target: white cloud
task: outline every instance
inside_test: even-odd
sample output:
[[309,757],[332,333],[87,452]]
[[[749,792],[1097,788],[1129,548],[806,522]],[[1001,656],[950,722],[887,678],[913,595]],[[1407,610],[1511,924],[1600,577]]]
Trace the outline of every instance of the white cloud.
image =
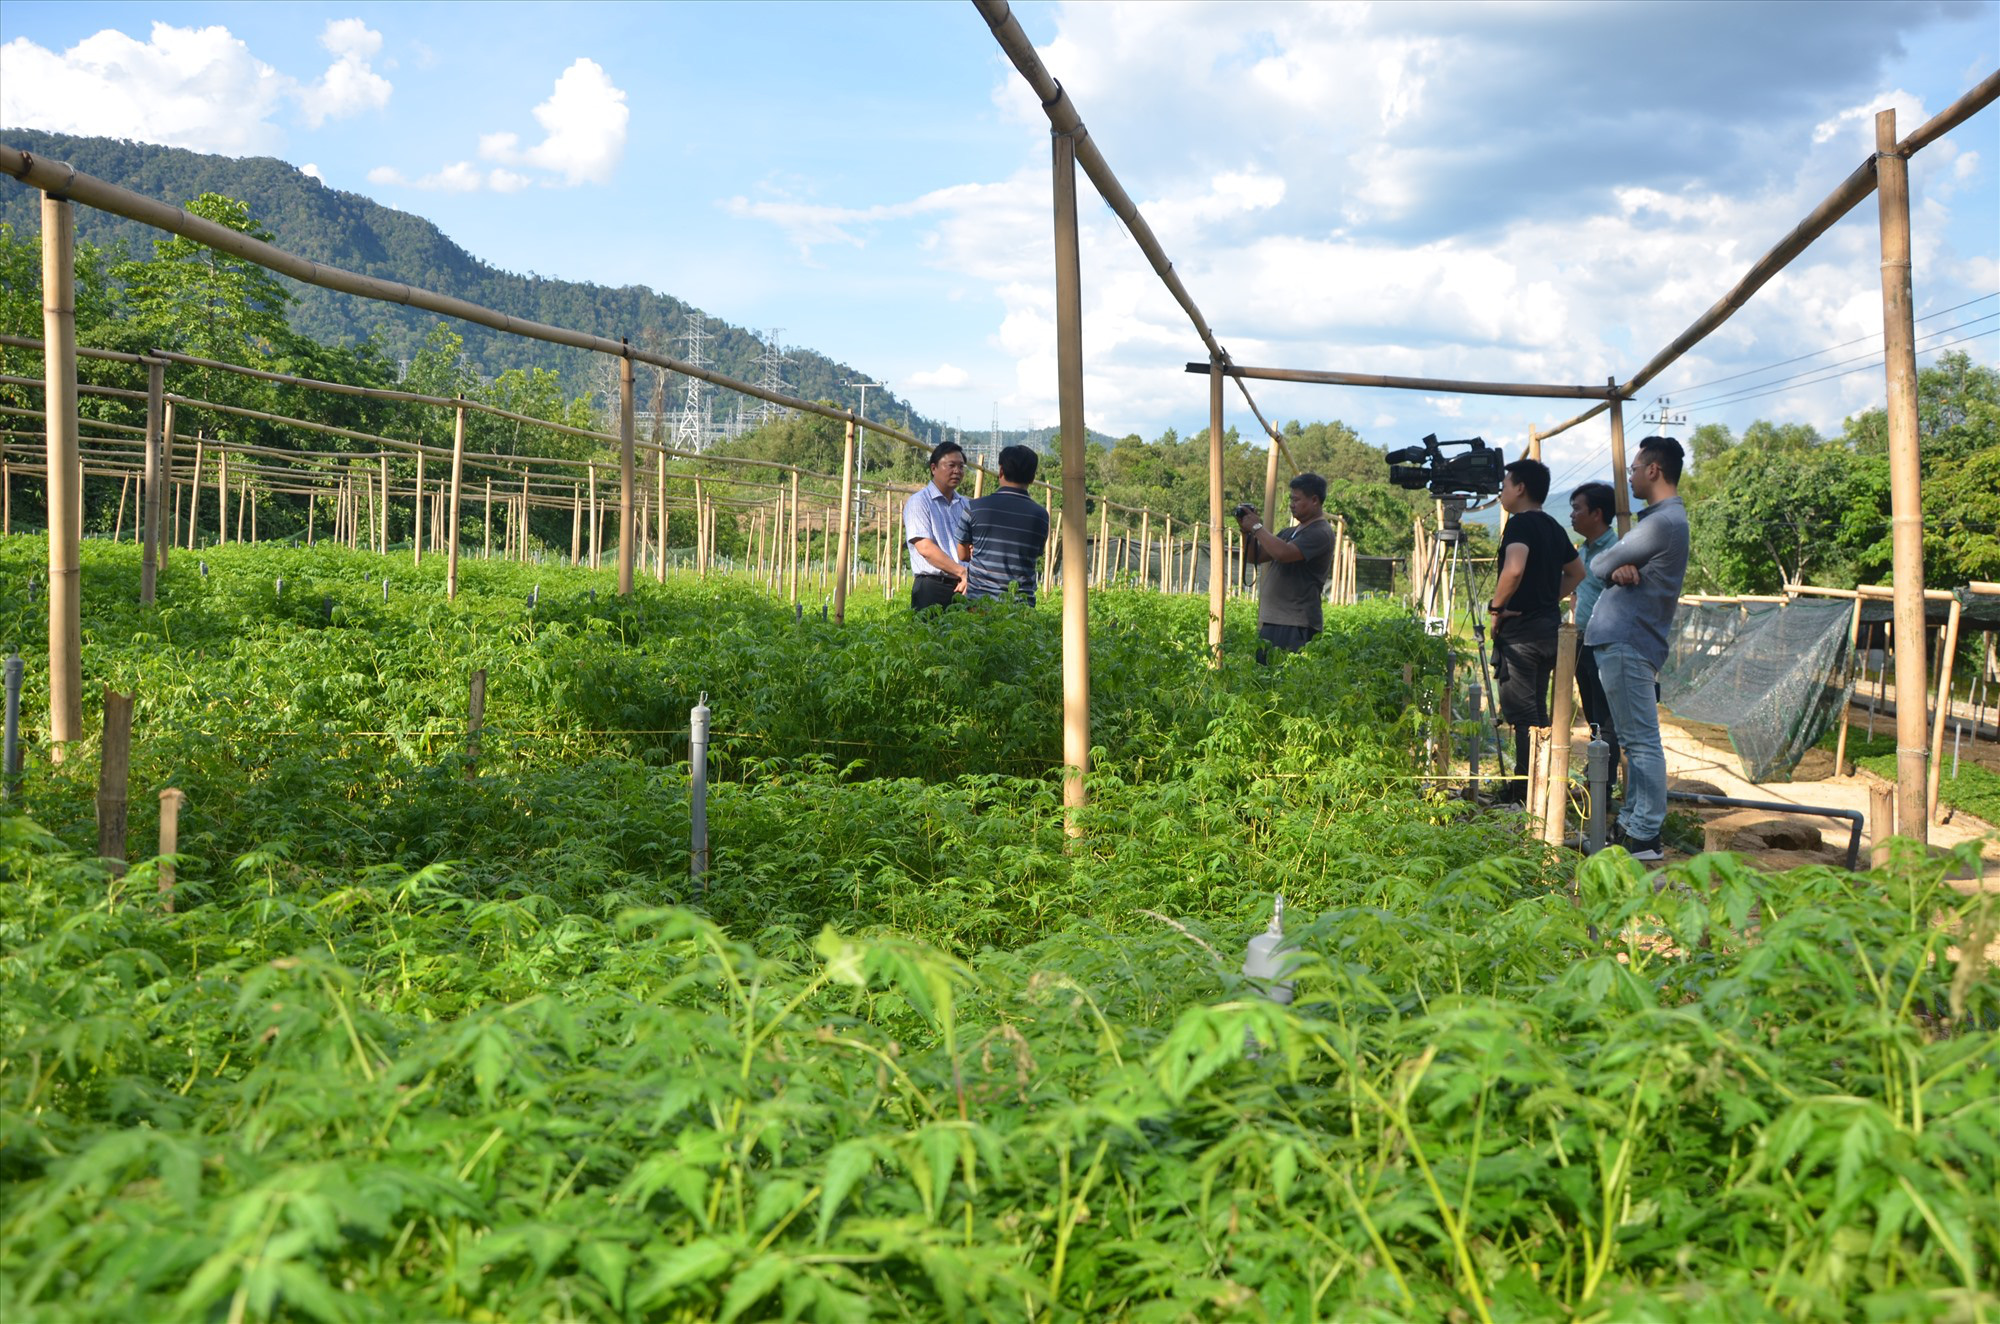
[[608,183],[624,152],[630,115],[625,92],[615,86],[602,66],[587,58],[578,58],[557,78],[550,98],[535,107],[532,113],[547,135],[539,145],[522,148],[518,134],[503,131],[480,136],[479,155],[504,165],[533,167],[561,176],[564,184]]
[[908,376],[907,383],[910,388],[952,390],[965,386],[970,380],[970,374],[963,369],[947,362],[940,364],[936,369],[915,372]]
[[80,134],[132,138],[198,150],[240,155],[276,151],[284,136],[272,120],[296,84],[254,55],[224,27],[182,28],[156,21],[145,43],[110,28],[99,32],[58,55],[22,37],[0,46],[0,124]]
[[556,187],[609,182],[624,152],[630,115],[625,93],[612,84],[604,69],[589,58],[578,58],[557,78],[551,96],[531,111],[547,133],[541,144],[523,148],[518,134],[502,130],[478,136],[478,156],[497,165],[489,169],[461,160],[413,180],[394,167],[384,166],[371,171],[368,178],[377,185],[461,192],[488,190],[498,193],[517,193],[539,182]]
[[373,71],[369,60],[381,50],[382,34],[368,28],[362,19],[349,18],[329,22],[318,41],[336,58],[317,82],[298,91],[300,106],[309,127],[317,128],[329,118],[342,118],[368,110],[378,110],[388,105],[393,89],[390,82]]
[[325,184],[325,178],[317,164],[313,163],[308,163],[300,167],[301,173],[320,182]]
[[515,192],[528,186],[531,181],[525,177],[502,169],[487,170],[469,161],[462,161],[446,165],[438,170],[416,178],[408,177],[395,167],[381,166],[371,169],[367,174],[368,181],[379,186],[410,188],[421,190],[462,193],[490,189],[496,192]]
[[97,136],[121,137],[231,155],[279,152],[286,139],[277,121],[288,102],[296,105],[301,119],[310,127],[387,104],[393,87],[370,68],[369,57],[379,50],[382,38],[357,18],[330,22],[320,41],[336,58],[319,80],[306,85],[258,58],[224,26],[183,28],[155,21],[144,43],[115,29],[104,29],[59,54],[20,37],[0,47],[0,123]]

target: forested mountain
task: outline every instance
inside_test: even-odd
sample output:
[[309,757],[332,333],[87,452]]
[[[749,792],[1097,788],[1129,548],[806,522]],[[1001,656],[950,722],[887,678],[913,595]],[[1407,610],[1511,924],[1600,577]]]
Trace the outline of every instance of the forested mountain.
[[[285,162],[269,157],[231,158],[136,142],[9,128],[3,134],[9,144],[177,206],[207,191],[238,199],[284,249],[310,259],[448,294],[522,317],[610,337],[626,336],[679,357],[693,308],[678,299],[643,286],[612,287],[502,271],[472,256],[426,219],[326,185]],[[289,319],[298,332],[325,345],[372,338],[390,363],[415,357],[439,317],[420,310],[360,299],[283,280],[295,299]],[[506,335],[482,327],[454,324],[472,370],[491,378],[510,368],[556,369],[576,394],[596,389],[588,353]],[[783,373],[793,395],[851,403],[853,394],[841,385],[863,376],[863,370],[804,348],[793,350]],[[160,231],[89,208],[78,208],[78,240],[109,247],[122,244],[129,258],[149,257]],[[721,372],[756,382],[761,344],[751,332],[710,316],[707,354]],[[29,188],[0,187],[0,217],[24,237],[39,233],[39,193]],[[886,391],[870,397],[870,416],[904,420],[921,437],[946,430]],[[1005,440],[1031,439],[1018,431]]]

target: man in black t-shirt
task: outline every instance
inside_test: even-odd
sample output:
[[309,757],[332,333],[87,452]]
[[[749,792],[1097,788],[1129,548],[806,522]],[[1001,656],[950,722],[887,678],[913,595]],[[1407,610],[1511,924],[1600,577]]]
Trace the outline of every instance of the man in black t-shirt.
[[1503,802],[1520,803],[1525,800],[1530,728],[1549,725],[1548,690],[1555,663],[1561,603],[1584,578],[1585,568],[1559,522],[1541,510],[1551,483],[1550,470],[1539,461],[1523,458],[1505,466],[1500,502],[1509,517],[1500,544],[1498,581],[1489,609],[1493,624],[1495,669],[1501,718],[1515,729],[1515,776],[1500,797]]

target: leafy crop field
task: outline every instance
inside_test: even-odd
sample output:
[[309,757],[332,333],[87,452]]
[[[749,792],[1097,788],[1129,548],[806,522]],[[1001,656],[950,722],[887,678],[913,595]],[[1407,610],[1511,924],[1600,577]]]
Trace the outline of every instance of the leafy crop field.
[[[133,551],[85,546],[87,680],[136,690],[132,853],[153,839],[156,789],[186,789],[175,908],[158,903],[156,861],[114,877],[93,853],[94,748],[52,767],[37,747],[17,812],[0,817],[0,1310],[6,1320],[1527,1320],[1986,1319],[2000,1316],[2000,995],[1956,947],[1983,948],[1995,919],[1920,858],[1859,878],[1820,868],[1772,878],[1712,856],[1651,876],[1616,850],[1583,865],[1526,842],[1514,819],[1440,797],[1417,775],[1423,720],[1402,674],[1431,675],[1438,646],[1393,607],[1342,609],[1311,651],[1268,671],[1247,661],[1253,621],[1232,614],[1228,664],[1204,664],[1205,602],[1111,591],[1093,599],[1096,770],[1082,839],[1065,837],[1057,780],[1060,640],[1054,608],[919,621],[865,593],[841,628],[735,585],[677,580],[616,601],[603,574],[470,563],[459,603],[444,602],[440,567],[321,549],[178,552],[156,612],[138,612]],[[39,540],[0,541],[0,629],[28,658],[30,724],[46,710]],[[718,730],[709,887],[688,883],[687,711],[706,691]],[[1289,1008],[1235,973],[1281,887],[1300,962]],[[487,732],[475,767],[463,741],[467,673],[488,670]]]

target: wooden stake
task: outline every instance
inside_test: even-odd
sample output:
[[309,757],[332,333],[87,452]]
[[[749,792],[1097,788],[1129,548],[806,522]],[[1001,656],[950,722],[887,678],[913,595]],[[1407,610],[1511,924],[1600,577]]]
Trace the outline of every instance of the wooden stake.
[[380,500],[378,505],[379,515],[379,532],[377,550],[379,554],[386,556],[389,542],[389,505],[391,489],[388,455],[385,450],[380,459]]
[[[1632,522],[1631,505],[1622,404],[1623,400],[1614,394],[1609,401],[1609,424],[1616,520],[1621,538],[1630,532]],[[1615,391],[1617,383],[1615,378],[1608,378],[1608,385]]]
[[617,593],[623,596],[633,593],[636,544],[634,536],[635,438],[635,405],[633,361],[629,355],[620,360],[620,452],[619,539],[617,569]]
[[1063,498],[1061,521],[1063,570],[1062,613],[1064,684],[1064,797],[1067,833],[1074,838],[1082,833],[1079,811],[1086,806],[1090,743],[1090,656],[1088,626],[1086,488],[1087,434],[1085,425],[1080,262],[1075,160],[1078,139],[1067,132],[1052,135],[1054,212],[1057,357]]
[[522,473],[522,482],[519,515],[519,531],[518,544],[519,558],[523,564],[528,563],[531,538],[529,472],[525,466]]
[[228,545],[228,508],[227,504],[228,490],[228,452],[225,445],[219,439],[218,446],[219,459],[217,485],[219,514],[218,515],[218,534],[216,546],[220,547]]
[[463,457],[466,426],[466,411],[462,403],[455,411],[453,453],[450,484],[449,513],[446,543],[448,600],[455,599],[459,583],[459,554]]
[[789,515],[789,534],[787,539],[788,573],[788,596],[791,604],[798,604],[799,548],[799,476],[796,471],[791,474],[790,508]]
[[1223,571],[1226,555],[1224,544],[1223,444],[1222,435],[1223,413],[1223,376],[1221,359],[1217,357],[1211,360],[1210,379],[1209,474],[1209,543],[1210,547],[1209,600],[1209,642],[1212,663],[1219,665],[1222,656],[1225,591]]
[[572,520],[572,535],[570,555],[570,565],[574,567],[580,564],[582,541],[583,509],[582,489],[580,485],[573,485]]
[[237,516],[235,539],[239,546],[244,540],[245,509],[249,504],[249,484],[247,480],[239,480]]
[[600,567],[601,528],[602,510],[597,491],[594,465],[587,470],[589,511],[587,564],[590,569],[595,570]]
[[[850,418],[846,423],[844,433],[838,535],[838,543],[833,574],[833,616],[836,623],[843,623],[851,564],[852,516],[854,499],[856,430],[854,420]],[[700,481],[696,479],[698,502]]]
[[162,488],[162,434],[166,413],[164,397],[164,364],[156,361],[148,364],[148,408],[142,491],[142,555],[141,604],[150,606],[155,602],[161,540]]
[[1559,847],[1565,843],[1569,802],[1568,785],[1571,756],[1577,648],[1577,630],[1573,623],[1559,626],[1549,742],[1549,764],[1546,808],[1543,821],[1543,841]]
[[1876,114],[1876,165],[1885,345],[1886,403],[1890,458],[1892,557],[1896,639],[1915,645],[1896,649],[1897,725],[1897,834],[1928,842],[1928,775],[1922,698],[1927,690],[1922,640],[1924,624],[1921,483],[1915,363],[1907,159],[1897,152],[1895,112],[1891,109]]
[[176,872],[172,857],[178,852],[178,818],[186,800],[185,793],[179,787],[167,787],[160,792],[159,835],[158,855],[162,858],[158,871],[158,890],[166,910],[172,911]]
[[484,528],[482,550],[482,559],[490,560],[492,555],[492,480],[490,475],[485,478],[484,497]]
[[161,497],[161,513],[165,515],[167,501],[164,489],[171,489],[175,492],[172,521],[156,526],[154,538],[157,546],[158,572],[163,575],[167,572],[171,551],[177,539],[179,502],[178,488],[174,485],[172,475],[176,425],[176,404],[170,400],[165,402],[162,414],[160,461],[161,482],[164,486]]
[[74,213],[70,202],[44,194],[41,205],[43,252],[44,378],[49,598],[50,739],[59,746],[82,736],[80,593],[81,485],[79,475],[79,439],[74,274]]
[[466,747],[466,781],[476,780],[481,741],[486,690],[487,673],[483,668],[471,672],[469,683],[468,716]]
[[1936,703],[1928,753],[1929,763],[1926,796],[1926,811],[1930,820],[1935,821],[1938,814],[1943,740],[1952,702],[1951,688],[1960,627],[1962,603],[1955,595],[1948,605],[1948,617],[1941,648],[1937,676]]
[[424,510],[424,456],[421,450],[416,453],[415,468],[413,510],[413,567],[421,567],[425,527]]
[[1871,781],[1869,785],[1870,801],[1871,867],[1880,869],[1887,864],[1890,852],[1889,843],[1895,835],[1896,805],[1896,787],[1891,783]]
[[[664,583],[666,572],[667,533],[669,514],[666,503],[666,488],[665,455],[656,457],[656,504],[659,511],[659,536],[655,549],[657,582]],[[795,492],[797,479],[796,472],[793,476]]]
[[104,719],[99,780],[96,799],[99,858],[117,862],[112,872],[123,875],[126,855],[130,743],[134,696],[117,693],[107,685],[103,695]]
[[121,482],[120,497],[114,524],[114,543],[121,541],[124,515],[129,492],[131,475],[126,474]]
[[[1839,732],[1836,747],[1835,776],[1850,776],[1851,770],[1846,758],[1846,750],[1850,726],[1851,699],[1844,699],[1841,705]],[[1854,599],[1849,634],[1850,665],[1855,667],[1865,683],[1865,667],[1861,662],[1859,650],[1860,628],[1863,598],[1857,593]]]

